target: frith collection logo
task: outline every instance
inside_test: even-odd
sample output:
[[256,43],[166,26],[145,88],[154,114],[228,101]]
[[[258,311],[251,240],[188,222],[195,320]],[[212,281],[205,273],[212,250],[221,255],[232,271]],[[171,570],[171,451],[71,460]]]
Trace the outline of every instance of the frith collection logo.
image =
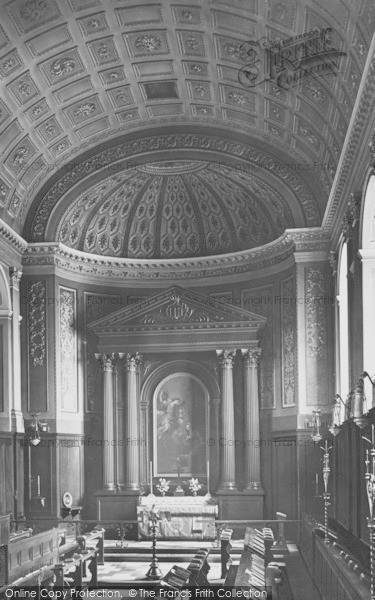
[[289,89],[298,85],[300,81],[306,77],[315,77],[338,73],[340,61],[347,54],[335,48],[332,39],[333,28],[325,28],[323,29],[315,29],[295,37],[280,41],[270,40],[264,37],[257,41],[247,41],[241,45],[238,54],[239,58],[247,63],[240,70],[238,75],[239,81],[243,86],[251,88],[267,81],[274,81],[281,89]]

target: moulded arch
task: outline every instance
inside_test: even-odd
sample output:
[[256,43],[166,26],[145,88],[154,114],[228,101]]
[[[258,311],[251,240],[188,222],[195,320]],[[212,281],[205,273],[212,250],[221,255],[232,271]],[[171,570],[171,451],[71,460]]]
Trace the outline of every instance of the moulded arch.
[[360,249],[367,250],[375,249],[375,175],[373,172],[367,181],[362,208],[361,216],[360,239]]
[[[362,297],[363,331],[363,369],[369,373],[371,377],[375,377],[375,340],[374,336],[375,320],[375,175],[373,171],[369,175],[365,188],[364,199],[361,213],[360,232],[360,243],[359,254],[362,260]],[[366,397],[368,401],[367,409],[370,407],[373,390],[371,384],[366,378],[364,382]]]
[[10,289],[4,266],[0,262],[0,310],[11,310],[11,300]]
[[206,386],[210,399],[216,398],[220,398],[220,391],[219,384],[213,376],[209,369],[202,365],[191,360],[183,360],[179,359],[162,364],[152,371],[146,379],[141,389],[141,404],[148,404],[152,398],[154,391],[159,383],[169,375],[173,373],[183,371],[197,377]]

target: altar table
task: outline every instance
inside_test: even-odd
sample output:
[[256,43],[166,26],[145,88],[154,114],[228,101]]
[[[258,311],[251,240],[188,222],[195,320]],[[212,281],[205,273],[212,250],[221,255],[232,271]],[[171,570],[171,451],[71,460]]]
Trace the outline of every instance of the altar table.
[[160,519],[157,523],[156,536],[159,539],[213,539],[216,537],[215,526],[215,518],[218,514],[218,506],[212,498],[187,496],[181,497],[162,497],[149,495],[145,497],[140,497],[140,502],[137,508],[138,534],[139,539],[151,539],[151,531],[148,511],[153,507],[160,514]]

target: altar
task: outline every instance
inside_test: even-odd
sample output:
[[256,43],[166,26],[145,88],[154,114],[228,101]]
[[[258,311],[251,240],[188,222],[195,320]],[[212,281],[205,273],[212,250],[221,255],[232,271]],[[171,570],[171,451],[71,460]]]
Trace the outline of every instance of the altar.
[[137,506],[138,536],[139,539],[151,539],[151,533],[149,513],[152,508],[159,516],[156,527],[156,537],[159,539],[213,539],[216,537],[215,526],[215,519],[218,514],[218,506],[212,498],[206,496],[162,497],[150,495],[145,497],[141,497],[139,505]]

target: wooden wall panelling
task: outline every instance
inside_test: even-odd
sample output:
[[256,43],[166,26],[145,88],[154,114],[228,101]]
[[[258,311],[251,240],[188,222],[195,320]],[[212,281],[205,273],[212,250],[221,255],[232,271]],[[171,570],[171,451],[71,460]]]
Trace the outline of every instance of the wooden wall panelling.
[[294,519],[298,518],[297,492],[297,465],[296,436],[274,436],[272,442],[272,497],[273,505],[272,512],[274,516],[278,510],[279,511],[286,513],[289,519]]

